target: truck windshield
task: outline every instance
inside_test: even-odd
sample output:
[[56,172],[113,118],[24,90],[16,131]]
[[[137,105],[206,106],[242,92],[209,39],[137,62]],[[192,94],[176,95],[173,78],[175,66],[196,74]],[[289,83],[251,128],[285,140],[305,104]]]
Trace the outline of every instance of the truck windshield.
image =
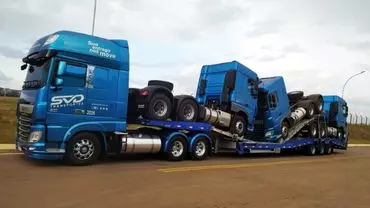
[[27,75],[22,88],[25,89],[37,89],[43,87],[46,83],[47,78],[50,66],[50,59],[42,61],[35,63],[29,64]]

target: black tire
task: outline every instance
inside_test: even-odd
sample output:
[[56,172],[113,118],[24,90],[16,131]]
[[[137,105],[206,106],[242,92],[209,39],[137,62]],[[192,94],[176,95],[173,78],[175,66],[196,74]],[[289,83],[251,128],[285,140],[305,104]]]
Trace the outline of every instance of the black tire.
[[148,119],[157,120],[166,120],[171,116],[172,110],[172,102],[170,98],[164,94],[162,93],[158,93],[153,95],[148,104],[148,106],[146,110],[146,116]]
[[173,83],[167,81],[157,80],[149,80],[148,82],[148,86],[161,86],[166,88],[170,91],[172,91],[174,87]]
[[312,100],[314,103],[315,109],[315,113],[318,114],[322,113],[323,111],[323,105],[324,103],[322,95],[318,94],[312,94],[314,95],[309,95],[305,97],[305,99],[310,100]]
[[186,139],[181,136],[175,136],[170,142],[168,146],[168,151],[166,152],[167,160],[172,161],[180,161],[184,159],[187,153],[187,143]]
[[315,114],[315,109],[314,102],[310,100],[304,100],[297,103],[298,108],[299,107],[303,107],[305,109],[306,113],[305,117],[308,118],[312,118]]
[[79,133],[74,136],[68,141],[67,145],[67,149],[64,158],[69,164],[74,165],[89,165],[95,163],[98,158],[101,152],[101,145],[98,137],[93,133],[87,132],[82,132],[84,133]]
[[317,123],[313,122],[309,125],[309,131],[308,133],[309,137],[313,138],[317,138],[318,136],[318,132]]
[[317,149],[315,144],[312,144],[306,147],[306,155],[311,156],[312,156],[316,155]]
[[207,139],[203,138],[196,139],[198,140],[193,144],[192,148],[192,152],[190,154],[192,159],[195,160],[203,160],[207,159],[208,155],[209,155],[210,145]]
[[326,125],[323,123],[321,123],[320,126],[320,138],[326,138],[327,136],[327,132]]
[[234,115],[234,116],[231,122],[230,127],[230,131],[232,134],[236,134],[240,137],[244,136],[246,132],[247,126],[246,121],[243,116],[238,115]]
[[288,98],[290,103],[297,103],[301,98],[302,100],[303,95],[304,95],[303,91],[293,91],[288,93]]
[[198,119],[198,115],[199,111],[198,108],[198,104],[192,99],[183,99],[178,104],[177,113],[177,117],[179,121],[195,121]]
[[329,143],[325,145],[325,147],[324,154],[328,155],[332,153],[332,145],[329,141]]
[[288,136],[289,130],[289,124],[285,121],[283,121],[281,127],[281,138],[285,140]]
[[325,151],[325,147],[324,143],[321,142],[317,144],[317,155],[324,155]]

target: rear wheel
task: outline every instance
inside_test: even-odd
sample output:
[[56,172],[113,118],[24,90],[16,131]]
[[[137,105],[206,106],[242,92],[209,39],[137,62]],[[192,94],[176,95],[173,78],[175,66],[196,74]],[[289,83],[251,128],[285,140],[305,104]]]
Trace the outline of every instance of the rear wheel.
[[170,98],[164,94],[162,93],[158,93],[154,95],[153,96],[149,102],[146,115],[148,119],[159,120],[165,120],[169,118],[171,114],[172,110],[172,103]]
[[308,103],[306,109],[306,113],[308,114],[306,114],[308,118],[312,118],[314,116],[315,112],[313,103]]
[[325,124],[321,123],[323,124],[320,124],[320,137],[322,138],[326,138],[327,136],[327,132]]
[[168,148],[168,150],[166,154],[167,155],[167,159],[171,161],[180,161],[184,159],[187,151],[187,143],[185,139],[183,137],[179,136],[175,136],[170,142]]
[[301,99],[302,99],[304,93],[302,92],[304,91],[293,91],[288,93],[288,98],[290,103],[295,103],[299,101]]
[[159,86],[164,87],[171,91],[172,91],[174,87],[173,83],[167,81],[157,80],[149,80],[148,82],[148,86]]
[[179,103],[178,112],[178,116],[177,116],[180,121],[196,121],[198,118],[198,104],[192,99],[185,99]]
[[318,134],[317,124],[314,122],[310,124],[309,127],[309,136],[312,138],[317,138]]
[[200,138],[193,144],[192,148],[191,157],[194,160],[204,160],[208,157],[209,153],[210,145],[209,147],[209,142],[204,138]]
[[322,112],[323,110],[323,99],[322,95],[318,94],[312,94],[314,95],[309,95],[305,98],[308,100],[310,100],[314,101],[315,111],[318,114]]
[[246,121],[243,117],[239,115],[235,115],[231,123],[230,130],[231,133],[236,134],[240,137],[244,136],[246,132]]

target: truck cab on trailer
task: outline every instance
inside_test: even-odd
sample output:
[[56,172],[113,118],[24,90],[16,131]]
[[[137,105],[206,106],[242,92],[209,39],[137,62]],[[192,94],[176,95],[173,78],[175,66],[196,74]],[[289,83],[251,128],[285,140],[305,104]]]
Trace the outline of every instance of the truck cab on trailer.
[[[37,40],[30,49],[28,54],[23,60],[24,64],[20,69],[28,70],[17,106],[17,123],[16,146],[18,150],[26,151],[31,158],[43,159],[62,158],[65,151],[74,151],[79,158],[97,157],[97,154],[92,155],[92,150],[100,148],[104,151],[107,147],[104,132],[125,131],[126,127],[129,69],[129,57],[128,44],[126,40],[110,40],[68,31],[60,31]],[[83,129],[83,134],[76,136]],[[72,138],[79,141],[70,142]],[[89,137],[93,138],[88,140],[84,139]]]
[[284,81],[282,77],[269,77],[267,78],[262,78],[260,79],[258,95],[258,110],[254,124],[254,130],[250,135],[256,140],[262,140],[272,142],[274,142],[278,140],[282,132],[282,125],[284,120],[289,116],[290,110],[289,101]]
[[347,124],[348,108],[346,101],[342,98],[338,96],[334,95],[325,95],[327,96],[323,96],[324,101],[324,105],[323,105],[325,120],[327,124],[328,128],[328,134],[333,136],[337,136],[341,139],[345,140],[348,136]]
[[258,78],[257,74],[247,67],[236,61],[203,66],[201,70],[196,96],[197,102],[201,105],[214,110],[220,110],[226,112],[231,113],[232,117],[230,126],[231,130],[238,129],[235,132],[242,136],[247,130],[252,132],[253,128],[254,118],[256,114],[257,110],[258,86]]

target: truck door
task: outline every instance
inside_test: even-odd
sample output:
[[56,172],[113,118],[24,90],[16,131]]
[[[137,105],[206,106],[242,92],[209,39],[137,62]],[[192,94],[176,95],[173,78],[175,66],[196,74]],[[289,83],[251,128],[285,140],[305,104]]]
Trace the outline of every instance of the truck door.
[[[85,103],[86,97],[85,78],[86,80],[86,65],[74,62],[62,61],[55,62],[59,65],[57,68],[64,68],[59,73],[55,71],[55,77],[53,81],[49,95],[49,112],[56,114],[83,115],[85,114],[86,107]],[[52,120],[57,117],[47,117]]]
[[[126,115],[122,112],[119,113],[115,110],[117,109],[118,101],[123,101],[123,98],[118,99],[118,77],[121,77],[127,73],[123,73],[119,76],[118,70],[97,66],[88,66],[87,73],[87,93],[88,97],[86,101],[86,110],[87,115],[93,116],[114,117],[123,117]],[[126,87],[126,91],[121,90],[122,95],[121,96],[128,93]],[[122,85],[129,81],[126,79],[122,81]],[[124,103],[125,106],[120,108],[126,109],[127,102]],[[124,100],[127,101],[127,99]]]

